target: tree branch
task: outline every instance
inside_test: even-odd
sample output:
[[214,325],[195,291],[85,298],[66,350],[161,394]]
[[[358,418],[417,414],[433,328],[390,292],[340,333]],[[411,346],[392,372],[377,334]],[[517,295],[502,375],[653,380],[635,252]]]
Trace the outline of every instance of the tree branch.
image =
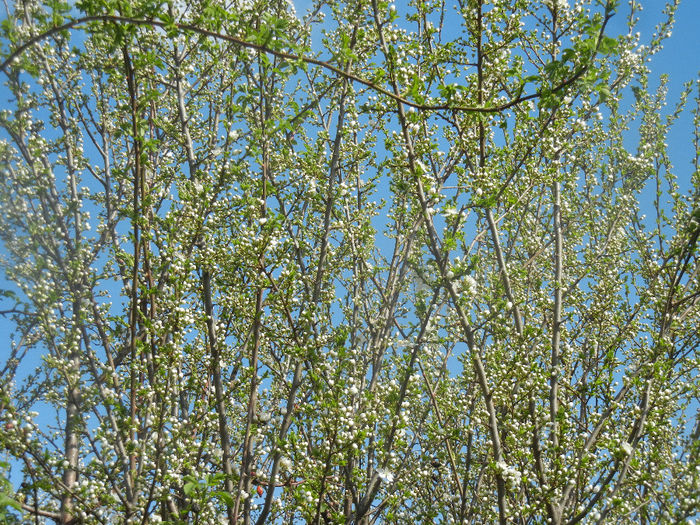
[[[176,23],[168,24],[159,20],[134,18],[115,15],[92,15],[77,18],[32,37],[10,54],[0,65],[0,69],[7,74],[8,67],[26,50],[35,44],[57,33],[78,27],[82,24],[98,21],[120,23],[141,26],[159,27],[164,29],[174,27],[181,31],[189,31],[206,36],[230,42],[246,48],[253,49],[280,58],[292,61],[298,61],[321,67],[349,80],[363,85],[404,105],[423,111],[435,111],[448,110],[469,113],[498,113],[524,102],[542,97],[543,91],[539,90],[527,95],[519,96],[499,105],[491,106],[462,106],[451,104],[418,104],[356,75],[333,65],[327,61],[274,49],[236,37],[219,33],[188,24]],[[590,61],[573,73],[571,77],[564,80],[548,91],[554,93],[561,91],[575,82],[589,70]],[[600,36],[605,27],[604,23]]]

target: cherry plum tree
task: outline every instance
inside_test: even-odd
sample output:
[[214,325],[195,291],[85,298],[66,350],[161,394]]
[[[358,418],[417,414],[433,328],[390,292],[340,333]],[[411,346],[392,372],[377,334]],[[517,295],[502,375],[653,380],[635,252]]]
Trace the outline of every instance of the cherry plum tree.
[[[678,2],[667,4],[655,33],[644,40],[636,28],[641,3],[610,0],[466,0],[389,3],[384,0],[318,0],[308,5],[280,0],[81,0],[77,2],[18,0],[7,8],[2,26],[0,141],[1,263],[6,276],[1,311],[13,334],[5,338],[0,383],[0,441],[9,473],[0,501],[8,520],[30,523],[390,523],[678,523],[699,513],[698,334],[699,86],[691,82],[667,109],[667,78],[654,79],[648,63],[671,31]],[[672,167],[666,145],[669,129],[685,111],[694,116],[695,133],[687,137],[695,162],[689,169]]]

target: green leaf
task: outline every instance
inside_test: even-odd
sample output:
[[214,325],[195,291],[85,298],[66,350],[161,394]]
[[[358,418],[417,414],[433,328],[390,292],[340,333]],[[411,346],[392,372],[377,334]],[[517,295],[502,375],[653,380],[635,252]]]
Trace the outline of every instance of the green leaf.
[[604,36],[603,37],[600,42],[599,47],[599,52],[605,55],[613,53],[617,50],[618,45],[618,41],[612,37]]
[[184,484],[183,490],[185,494],[185,495],[190,496],[195,490],[198,486],[199,484],[195,481],[190,481]]
[[639,102],[643,99],[644,95],[644,93],[643,89],[638,86],[632,86],[631,88],[633,92],[635,98],[637,102]]
[[601,101],[605,101],[610,97],[611,93],[609,87],[605,84],[600,84],[600,85],[596,87],[596,91],[597,91],[600,97]]
[[216,497],[220,499],[226,506],[231,507],[235,504],[234,499],[228,492],[222,491],[214,491],[212,494]]
[[575,62],[578,55],[577,51],[576,50],[571,48],[566,48],[562,53],[562,61],[567,62],[567,61],[574,62]]
[[414,74],[411,86],[409,91],[411,96],[417,103],[421,104],[425,101],[424,92],[424,86],[422,81],[418,74]]
[[21,510],[22,508],[21,504],[4,493],[0,493],[0,509],[2,509],[9,506],[17,510]]

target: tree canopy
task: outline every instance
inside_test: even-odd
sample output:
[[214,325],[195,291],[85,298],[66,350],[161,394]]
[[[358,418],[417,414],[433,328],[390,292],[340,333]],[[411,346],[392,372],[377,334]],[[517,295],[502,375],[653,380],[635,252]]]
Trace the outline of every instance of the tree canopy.
[[[14,331],[3,343],[0,382],[0,519],[25,523],[315,523],[677,523],[698,515],[700,484],[698,404],[700,177],[700,84],[691,81],[667,108],[667,77],[656,84],[647,63],[669,36],[678,2],[667,4],[654,35],[640,35],[636,28],[641,3],[605,0],[429,0],[392,4],[383,0],[315,0],[304,13],[287,0],[79,0],[16,0],[0,26],[0,67],[5,85],[0,116],[0,263],[6,276],[0,309]],[[695,164],[674,168],[667,153],[666,134],[683,111],[693,112],[695,131],[686,138]],[[620,34],[610,32],[612,17],[628,21]]]

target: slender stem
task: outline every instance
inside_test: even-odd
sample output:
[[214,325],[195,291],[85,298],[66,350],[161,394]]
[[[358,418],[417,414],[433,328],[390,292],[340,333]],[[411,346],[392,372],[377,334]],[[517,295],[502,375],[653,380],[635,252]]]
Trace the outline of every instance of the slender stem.
[[[470,348],[475,358],[475,363],[482,391],[489,410],[490,429],[492,434],[492,443],[494,450],[494,457],[497,463],[502,462],[502,452],[499,434],[497,428],[497,415],[492,399],[492,393],[487,383],[485,370],[477,351],[471,343]],[[477,81],[478,85],[477,92],[479,107],[484,104],[484,86],[483,63],[484,55],[482,47],[483,30],[483,3],[479,0],[477,18],[476,46],[477,58]],[[496,473],[497,494],[499,517],[499,524],[505,525],[506,521],[505,481],[499,469]],[[480,170],[484,170],[486,163],[486,135],[484,122],[480,119],[478,124],[479,144],[479,164]],[[457,297],[452,283],[450,282],[448,288],[457,307]],[[502,255],[498,260],[502,268],[502,275],[507,276]],[[463,320],[463,325],[467,325],[466,315],[462,312],[459,317]],[[467,330],[468,338],[473,340],[473,334]],[[447,269],[443,268],[444,277]],[[498,242],[497,234],[494,241]],[[492,233],[495,229],[495,224],[492,228]]]
[[[131,301],[129,315],[129,326],[130,332],[129,343],[130,365],[130,392],[129,396],[131,425],[129,432],[129,437],[132,444],[136,439],[136,433],[134,423],[136,421],[138,400],[136,394],[138,386],[138,377],[136,364],[137,358],[137,352],[136,348],[139,319],[139,260],[141,251],[139,217],[140,208],[141,154],[141,143],[139,135],[137,100],[138,92],[135,75],[127,47],[123,46],[122,51],[130,103],[132,132],[134,144],[133,195],[133,217],[132,221],[133,235],[133,261],[131,281]],[[129,472],[126,473],[127,487],[132,486],[132,494],[127,493],[127,499],[131,505],[135,497],[135,490],[133,476],[136,471],[136,455],[132,452],[129,457]],[[127,509],[127,516],[131,511]]]
[[519,307],[515,299],[512,289],[511,282],[503,254],[503,251],[500,242],[500,238],[496,223],[493,216],[492,210],[490,208],[485,212],[491,233],[498,264],[506,295],[512,306],[511,310],[516,329],[517,335],[522,335],[523,331],[522,319]]
[[[213,305],[211,286],[211,271],[207,268],[203,268],[202,273],[203,296],[209,344],[209,349],[212,362],[211,366],[215,393],[215,401],[219,430],[219,439],[222,450],[222,458],[225,477],[225,489],[230,494],[234,493],[233,476],[231,462],[230,438],[228,430],[223,388],[221,376],[220,350],[216,330],[216,322]],[[232,505],[227,505],[227,512],[230,525],[236,525],[235,516]]]
[[554,301],[552,321],[550,387],[550,393],[549,397],[550,407],[551,440],[555,451],[559,445],[558,426],[557,417],[559,409],[559,396],[558,392],[559,386],[560,347],[561,327],[563,248],[561,225],[561,207],[560,184],[557,180],[553,186],[554,210],[553,208],[554,220],[555,252],[554,257]]

